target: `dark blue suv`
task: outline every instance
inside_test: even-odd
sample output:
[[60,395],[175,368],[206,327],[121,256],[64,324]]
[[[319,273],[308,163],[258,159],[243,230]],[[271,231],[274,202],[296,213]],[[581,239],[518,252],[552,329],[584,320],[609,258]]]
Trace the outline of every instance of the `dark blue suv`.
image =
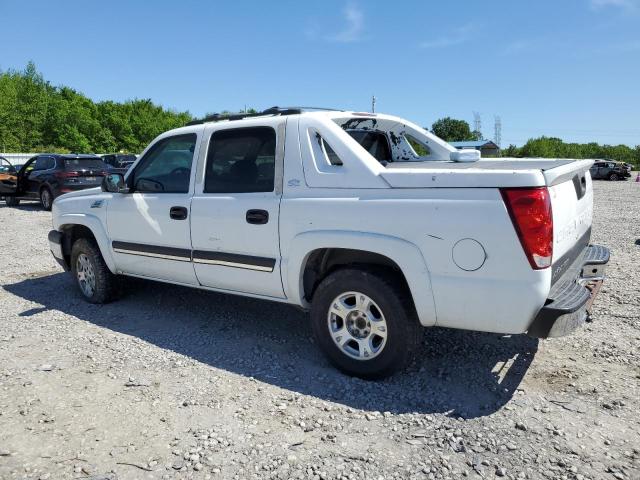
[[44,210],[51,210],[54,199],[59,195],[70,192],[100,186],[103,177],[111,168],[103,162],[101,158],[95,155],[65,154],[40,154],[30,159],[18,170],[6,174],[7,178],[0,182],[0,197],[4,197],[8,206],[18,206],[21,200],[39,200]]

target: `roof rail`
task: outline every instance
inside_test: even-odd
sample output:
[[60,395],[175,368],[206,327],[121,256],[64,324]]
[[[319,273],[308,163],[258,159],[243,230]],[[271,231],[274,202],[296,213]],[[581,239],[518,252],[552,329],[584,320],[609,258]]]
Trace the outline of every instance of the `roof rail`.
[[195,125],[209,122],[228,121],[238,120],[255,117],[266,116],[292,115],[302,113],[307,110],[328,111],[339,111],[335,109],[314,107],[282,107],[274,106],[261,112],[251,113],[244,112],[232,113],[216,113],[207,116],[201,119],[196,119],[187,123],[186,126]]

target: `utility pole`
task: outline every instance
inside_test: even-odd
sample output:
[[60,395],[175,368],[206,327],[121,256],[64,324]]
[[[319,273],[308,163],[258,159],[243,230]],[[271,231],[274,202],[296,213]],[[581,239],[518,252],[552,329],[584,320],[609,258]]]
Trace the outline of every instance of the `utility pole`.
[[499,148],[501,144],[501,117],[496,115],[494,118],[495,121],[494,126],[494,142]]
[[374,113],[375,113],[375,109],[376,99],[375,95],[372,95],[371,108],[371,112]]

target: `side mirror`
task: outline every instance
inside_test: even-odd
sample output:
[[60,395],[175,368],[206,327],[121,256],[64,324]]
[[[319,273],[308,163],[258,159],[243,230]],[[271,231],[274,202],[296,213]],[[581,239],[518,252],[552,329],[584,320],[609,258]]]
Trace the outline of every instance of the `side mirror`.
[[101,186],[102,191],[106,192],[115,193],[127,193],[128,189],[126,186],[123,175],[119,173],[107,173],[103,178]]

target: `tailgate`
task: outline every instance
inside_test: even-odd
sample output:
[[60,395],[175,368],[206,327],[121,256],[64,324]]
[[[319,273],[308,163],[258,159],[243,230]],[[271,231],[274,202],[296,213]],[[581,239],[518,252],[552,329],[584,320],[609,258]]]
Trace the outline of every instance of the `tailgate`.
[[592,184],[589,169],[593,162],[592,160],[579,160],[543,172],[549,190],[552,205],[554,242],[552,263],[554,272],[554,281],[564,269],[575,260],[589,242],[593,211],[593,195]]

